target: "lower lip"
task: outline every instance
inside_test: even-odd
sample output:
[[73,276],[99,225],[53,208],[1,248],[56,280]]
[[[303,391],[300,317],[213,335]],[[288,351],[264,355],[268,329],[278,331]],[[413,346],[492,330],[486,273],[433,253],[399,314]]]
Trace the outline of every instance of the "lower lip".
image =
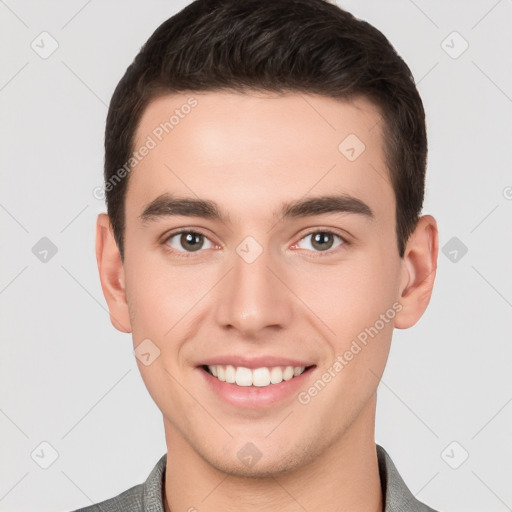
[[239,386],[235,384],[220,381],[201,367],[197,368],[212,390],[226,402],[237,407],[250,409],[268,407],[274,405],[282,400],[298,393],[301,388],[305,389],[305,383],[311,374],[314,366],[306,369],[302,374],[287,381],[283,381],[278,384],[271,384],[265,387],[249,386]]

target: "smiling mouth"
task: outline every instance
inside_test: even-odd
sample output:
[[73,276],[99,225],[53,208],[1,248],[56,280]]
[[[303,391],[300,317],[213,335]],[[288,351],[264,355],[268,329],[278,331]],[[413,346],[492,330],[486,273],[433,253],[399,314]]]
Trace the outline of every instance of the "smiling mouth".
[[283,366],[263,367],[252,369],[245,367],[237,367],[230,365],[202,365],[201,368],[212,376],[216,378],[220,381],[242,387],[265,387],[279,384],[284,381],[287,381],[299,376],[315,366],[300,366],[296,367],[290,366]]

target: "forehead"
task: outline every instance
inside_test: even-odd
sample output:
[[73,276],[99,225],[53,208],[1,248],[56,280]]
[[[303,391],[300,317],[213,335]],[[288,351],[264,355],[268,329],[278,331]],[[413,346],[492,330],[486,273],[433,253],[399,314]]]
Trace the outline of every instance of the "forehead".
[[278,204],[305,196],[332,193],[347,193],[371,205],[377,216],[394,216],[394,196],[385,162],[384,151],[383,122],[379,109],[363,96],[347,102],[316,95],[293,93],[288,94],[212,92],[191,92],[162,96],[152,101],[143,113],[136,131],[133,149],[139,152],[146,145],[145,156],[136,161],[130,173],[126,207],[141,210],[143,206],[163,193],[170,192],[183,196],[203,198],[226,204],[235,213],[249,212],[262,216],[271,203]]

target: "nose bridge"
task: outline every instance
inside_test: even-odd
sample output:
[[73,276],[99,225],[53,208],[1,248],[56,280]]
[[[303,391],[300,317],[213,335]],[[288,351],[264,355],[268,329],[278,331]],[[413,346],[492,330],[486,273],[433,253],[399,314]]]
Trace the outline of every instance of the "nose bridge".
[[232,271],[226,276],[229,281],[223,289],[217,303],[217,320],[222,327],[232,327],[247,335],[255,335],[260,331],[268,327],[276,328],[283,327],[289,322],[291,315],[290,297],[287,297],[286,289],[275,276],[276,270],[280,265],[272,255],[272,251],[268,250],[261,245],[252,237],[248,237],[241,242],[233,253],[232,264]]

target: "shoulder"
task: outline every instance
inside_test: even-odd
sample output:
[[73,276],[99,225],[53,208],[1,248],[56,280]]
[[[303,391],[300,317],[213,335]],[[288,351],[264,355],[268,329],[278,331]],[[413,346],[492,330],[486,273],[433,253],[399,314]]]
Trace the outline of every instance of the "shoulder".
[[397,469],[387,451],[381,446],[376,444],[381,483],[385,504],[384,512],[438,512],[420,501],[414,496],[407,486]]
[[93,505],[78,509],[72,512],[138,512],[143,510],[142,506],[143,492],[144,484],[138,484],[116,496]]
[[74,510],[74,512],[163,512],[163,489],[165,478],[165,471],[167,454],[164,454],[159,460],[144,483],[141,483],[130,488],[116,496],[89,506]]

